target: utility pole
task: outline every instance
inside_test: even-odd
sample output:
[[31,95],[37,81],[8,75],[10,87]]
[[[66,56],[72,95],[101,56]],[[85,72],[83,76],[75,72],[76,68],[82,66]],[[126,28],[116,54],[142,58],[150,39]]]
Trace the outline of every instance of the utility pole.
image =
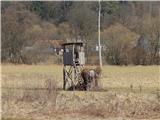
[[102,62],[101,49],[100,36],[100,22],[101,18],[100,20],[101,16],[100,17],[101,13],[101,5],[100,0],[99,1],[99,10],[98,23],[98,42],[99,50],[98,48],[99,52],[99,64],[102,69]]

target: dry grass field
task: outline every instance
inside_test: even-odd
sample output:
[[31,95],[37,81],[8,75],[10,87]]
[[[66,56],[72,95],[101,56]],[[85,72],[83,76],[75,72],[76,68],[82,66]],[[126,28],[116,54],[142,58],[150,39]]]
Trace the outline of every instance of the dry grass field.
[[101,80],[99,81],[101,90],[97,91],[63,91],[62,88],[63,81],[62,70],[63,66],[57,65],[10,65],[6,64],[1,65],[2,71],[2,78],[1,82],[2,92],[2,114],[3,120],[123,120],[135,120],[141,119],[148,120],[155,119],[160,120],[160,74],[159,70],[160,66],[106,66],[103,67],[103,75]]

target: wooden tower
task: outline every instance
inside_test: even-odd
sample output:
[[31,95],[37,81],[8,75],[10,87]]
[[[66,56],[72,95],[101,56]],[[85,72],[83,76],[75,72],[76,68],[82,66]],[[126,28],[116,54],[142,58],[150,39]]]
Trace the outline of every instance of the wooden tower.
[[75,89],[75,85],[76,87],[77,83],[82,81],[81,75],[80,74],[83,67],[85,63],[85,60],[84,47],[82,42],[75,42],[73,43],[66,43],[62,45],[63,47],[63,61],[64,65],[63,70],[63,89],[66,90],[70,87],[72,86],[73,88],[74,91]]

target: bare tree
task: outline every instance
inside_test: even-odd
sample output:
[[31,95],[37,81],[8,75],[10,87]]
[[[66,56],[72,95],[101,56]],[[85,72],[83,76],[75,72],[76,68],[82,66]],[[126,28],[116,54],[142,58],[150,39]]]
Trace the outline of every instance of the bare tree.
[[[26,10],[22,4],[20,3],[16,3],[12,5],[5,10],[4,11],[2,14],[2,61],[4,60],[8,60],[9,62],[18,63],[21,61],[21,52],[22,48],[26,43],[27,39],[26,39],[27,37],[25,33],[25,30],[29,28],[35,20],[36,19],[35,15]],[[2,5],[3,7],[3,3],[2,1]]]

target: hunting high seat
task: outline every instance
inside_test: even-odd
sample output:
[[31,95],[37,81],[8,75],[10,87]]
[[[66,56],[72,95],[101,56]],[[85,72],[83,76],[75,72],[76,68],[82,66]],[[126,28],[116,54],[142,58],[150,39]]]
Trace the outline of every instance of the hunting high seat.
[[66,90],[70,87],[73,86],[73,90],[75,90],[75,86],[83,80],[80,73],[81,73],[81,71],[85,63],[85,57],[84,50],[84,46],[82,42],[75,42],[73,43],[65,43],[61,46],[63,46],[63,61],[64,65],[63,70],[63,89]]

